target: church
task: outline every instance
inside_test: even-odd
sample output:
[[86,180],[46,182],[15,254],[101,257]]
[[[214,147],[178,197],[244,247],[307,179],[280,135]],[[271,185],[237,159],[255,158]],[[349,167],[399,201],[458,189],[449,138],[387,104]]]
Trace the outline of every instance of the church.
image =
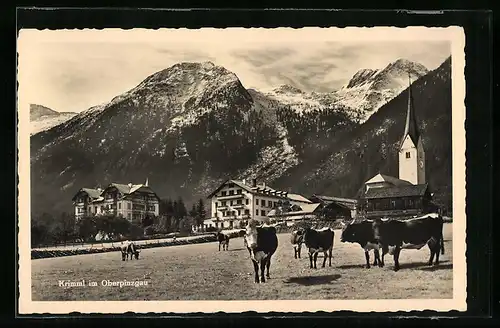
[[362,194],[358,202],[359,209],[359,215],[366,218],[380,218],[389,217],[408,218],[421,215],[426,213],[439,211],[437,207],[432,201],[432,194],[429,189],[426,179],[425,152],[423,146],[422,139],[415,116],[415,111],[412,105],[411,85],[408,90],[408,104],[404,132],[399,145],[399,177],[397,178],[379,173],[364,183]]

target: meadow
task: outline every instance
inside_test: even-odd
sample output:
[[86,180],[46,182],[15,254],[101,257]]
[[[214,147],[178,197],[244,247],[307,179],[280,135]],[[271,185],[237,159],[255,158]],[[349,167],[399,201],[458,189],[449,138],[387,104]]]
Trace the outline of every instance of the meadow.
[[[139,260],[122,261],[120,252],[113,252],[32,260],[32,301],[104,301],[139,300],[315,300],[324,299],[432,299],[453,297],[452,224],[447,222],[444,226],[445,254],[440,256],[440,265],[428,266],[429,249],[425,247],[420,250],[402,250],[400,257],[401,270],[394,273],[392,256],[385,255],[385,267],[364,268],[365,260],[363,251],[358,244],[340,242],[341,230],[336,230],[332,262],[332,266],[321,267],[323,260],[321,253],[318,257],[318,269],[310,269],[307,251],[303,246],[301,259],[295,259],[288,232],[278,234],[279,246],[272,260],[269,279],[263,284],[255,284],[253,266],[244,247],[242,238],[231,239],[228,251],[218,251],[218,242],[142,249]],[[143,282],[137,286],[112,286],[103,282],[119,282],[125,280],[131,282],[135,280]],[[85,286],[64,286],[60,281],[80,281],[85,279]],[[96,286],[89,286],[89,282],[95,282]]]

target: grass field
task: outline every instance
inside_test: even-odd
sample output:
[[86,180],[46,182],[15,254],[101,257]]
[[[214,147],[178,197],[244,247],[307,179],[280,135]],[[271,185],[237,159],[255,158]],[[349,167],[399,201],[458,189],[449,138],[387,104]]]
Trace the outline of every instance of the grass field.
[[[318,256],[318,269],[309,269],[309,260],[304,246],[301,259],[294,259],[288,233],[278,235],[279,247],[272,259],[270,274],[271,278],[264,284],[254,284],[253,266],[244,247],[242,238],[231,239],[229,251],[218,251],[218,242],[147,249],[142,250],[140,260],[121,261],[121,254],[117,252],[32,260],[32,301],[110,300],[242,300],[263,299],[267,300],[322,299],[367,299],[452,298],[452,224],[444,224],[445,254],[440,256],[441,264],[435,268],[427,266],[429,251],[427,247],[417,250],[402,250],[400,257],[401,270],[394,273],[392,256],[386,255],[384,268],[374,267],[367,269],[363,267],[365,261],[363,252],[359,244],[340,243],[341,230],[335,230],[335,243],[331,267],[321,268],[322,254]],[[129,281],[136,280],[147,281],[147,285],[137,286],[101,286],[101,280],[120,281],[125,280]],[[59,287],[59,280],[82,281],[96,281],[98,286],[72,287]]]

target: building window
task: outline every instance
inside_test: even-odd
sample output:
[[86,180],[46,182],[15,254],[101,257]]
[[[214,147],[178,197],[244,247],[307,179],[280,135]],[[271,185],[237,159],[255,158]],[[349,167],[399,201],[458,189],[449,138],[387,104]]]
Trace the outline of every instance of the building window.
[[230,188],[234,187],[234,184],[233,183],[229,183],[228,186],[228,188]]
[[218,206],[218,202],[215,202],[215,208],[219,207]]
[[242,194],[242,190],[241,189],[237,189],[237,194]]
[[410,157],[410,152],[406,152],[406,158],[409,159]]
[[226,196],[227,192],[226,194],[226,191],[222,191],[222,196]]
[[238,211],[238,216],[242,215],[241,214],[241,211],[239,209]]
[[408,206],[409,208],[413,208],[414,204],[413,205],[413,201],[414,200],[410,199],[408,201]]
[[257,208],[256,210],[256,214],[258,217],[259,213],[259,210]]
[[260,200],[256,199],[256,205],[259,205],[259,201]]
[[250,210],[246,209],[245,212],[246,215],[249,215],[250,214]]
[[221,206],[227,206],[227,202],[226,201],[222,201],[221,204]]
[[272,201],[269,200],[268,203],[268,207],[272,208]]
[[230,190],[229,193],[229,195],[234,195],[234,190]]
[[231,200],[230,202],[230,206],[232,206],[233,205],[233,201]]
[[121,203],[118,203],[118,209],[121,209]]
[[129,209],[130,211],[131,207],[131,203],[127,203],[127,209]]
[[396,201],[395,200],[391,200],[391,208],[394,209],[396,208]]
[[237,204],[240,205],[242,204],[242,200],[240,198],[238,201],[237,199]]
[[246,205],[250,204],[249,203],[249,199],[246,199]]
[[264,213],[267,213],[263,210],[261,210],[261,216],[265,216],[266,214]]

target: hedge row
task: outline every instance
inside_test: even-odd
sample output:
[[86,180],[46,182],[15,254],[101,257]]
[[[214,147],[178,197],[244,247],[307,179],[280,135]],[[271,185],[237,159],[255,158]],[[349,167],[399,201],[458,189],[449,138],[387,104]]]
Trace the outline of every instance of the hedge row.
[[[111,247],[107,248],[86,249],[64,250],[31,250],[31,258],[36,259],[67,256],[101,253],[119,251],[121,247]],[[180,240],[175,240],[158,243],[153,243],[138,245],[138,249],[146,249],[150,248],[183,245],[203,243],[212,242],[216,241],[216,236],[204,236],[195,239],[187,240],[184,239]]]

